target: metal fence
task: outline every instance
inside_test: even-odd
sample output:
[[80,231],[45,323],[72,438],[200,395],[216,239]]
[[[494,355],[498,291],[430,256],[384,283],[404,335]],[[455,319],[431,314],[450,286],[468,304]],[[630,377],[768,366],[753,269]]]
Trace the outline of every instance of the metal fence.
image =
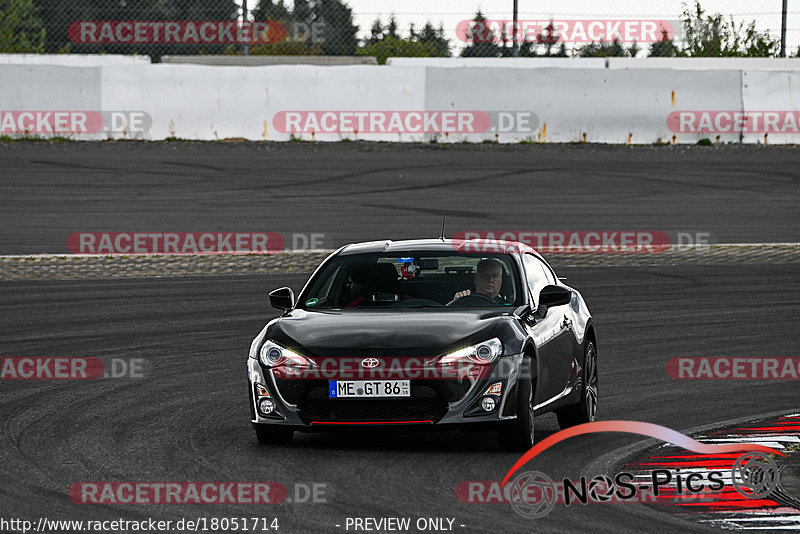
[[421,0],[85,0],[0,0],[0,53],[102,53],[150,55],[157,62],[162,55],[298,55],[373,56],[383,63],[387,57],[468,56],[472,57],[539,56],[591,57],[600,56],[746,56],[757,57],[796,56],[800,42],[800,11],[788,11],[787,0],[703,0],[684,3],[679,0],[650,1],[616,0],[607,4],[586,0],[567,0],[546,3],[529,0],[441,0],[435,3]]

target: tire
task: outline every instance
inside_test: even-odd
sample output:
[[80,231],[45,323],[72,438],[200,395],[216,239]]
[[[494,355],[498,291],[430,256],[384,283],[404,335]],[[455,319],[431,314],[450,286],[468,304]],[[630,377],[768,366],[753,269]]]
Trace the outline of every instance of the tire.
[[254,428],[258,441],[262,443],[273,444],[288,444],[292,442],[294,431],[271,425],[265,425],[259,424],[254,426]]
[[536,383],[535,378],[535,360],[527,358],[522,368],[528,368],[528,372],[520,376],[516,399],[516,410],[517,416],[516,420],[505,423],[498,431],[497,435],[498,445],[501,450],[512,451],[525,451],[531,448],[534,442],[534,403]]
[[587,340],[585,348],[583,374],[581,382],[581,393],[579,403],[570,408],[557,413],[558,423],[561,429],[565,429],[574,426],[595,421],[597,419],[598,399],[598,382],[597,359],[596,350],[594,344],[591,340]]

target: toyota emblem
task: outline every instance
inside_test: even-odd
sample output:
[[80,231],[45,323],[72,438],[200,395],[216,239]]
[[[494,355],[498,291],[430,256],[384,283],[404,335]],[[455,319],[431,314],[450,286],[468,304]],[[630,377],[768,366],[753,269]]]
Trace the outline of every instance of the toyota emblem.
[[378,366],[380,362],[377,358],[374,358],[370,357],[372,358],[367,358],[361,361],[361,363],[362,367],[369,368],[373,368]]

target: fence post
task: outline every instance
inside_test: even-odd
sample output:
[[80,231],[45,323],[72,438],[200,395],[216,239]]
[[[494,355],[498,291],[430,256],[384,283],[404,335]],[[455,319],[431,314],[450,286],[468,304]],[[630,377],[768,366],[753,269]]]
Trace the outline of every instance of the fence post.
[[[248,19],[248,13],[247,0],[242,0],[242,14],[243,12],[242,20],[242,24],[246,24]],[[247,43],[242,43],[242,52],[244,56],[247,56],[249,51]]]

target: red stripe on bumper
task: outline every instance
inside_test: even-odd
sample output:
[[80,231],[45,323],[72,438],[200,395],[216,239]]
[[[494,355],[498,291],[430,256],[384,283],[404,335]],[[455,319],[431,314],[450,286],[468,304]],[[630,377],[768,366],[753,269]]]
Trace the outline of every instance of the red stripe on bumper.
[[418,420],[414,421],[386,421],[364,422],[334,422],[312,421],[312,424],[329,425],[375,425],[398,424],[427,423],[433,423],[433,420]]

